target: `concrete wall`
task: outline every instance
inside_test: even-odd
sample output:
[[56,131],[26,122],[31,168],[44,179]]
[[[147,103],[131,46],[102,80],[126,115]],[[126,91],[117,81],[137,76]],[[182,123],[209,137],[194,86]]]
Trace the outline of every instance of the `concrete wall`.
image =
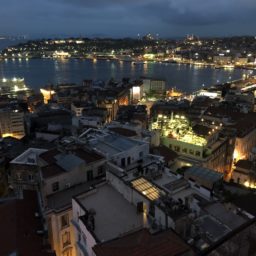
[[249,155],[253,147],[255,147],[256,143],[256,129],[253,129],[252,131],[245,136],[241,138],[236,138],[235,146],[235,150],[237,157],[236,161],[237,160],[242,159],[248,159],[249,157]]
[[73,219],[74,223],[76,223],[74,226],[74,231],[75,239],[80,245],[79,247],[77,242],[76,245],[76,254],[74,255],[84,255],[83,251],[82,251],[81,247],[85,249],[87,252],[89,256],[95,255],[93,254],[92,248],[96,245],[96,241],[92,234],[88,231],[86,227],[79,218],[79,216],[83,216],[85,213],[83,209],[81,207],[77,202],[77,201],[73,199],[72,201]]
[[[100,160],[102,161],[93,162],[93,163],[89,165],[83,164],[79,166],[73,170],[68,172],[68,171],[60,175],[54,176],[44,180],[43,191],[44,189],[44,195],[47,196],[56,192],[67,189],[69,187],[74,185],[83,183],[87,181],[87,172],[91,170],[93,171],[93,176],[94,178],[98,176],[98,169],[99,167],[104,165],[105,161],[106,160]],[[59,190],[55,192],[52,189],[52,184],[56,182],[60,183],[59,184]]]
[[[145,204],[146,210],[146,214],[150,213],[149,212],[150,204],[151,201],[144,196],[142,195],[130,186],[128,185],[122,180],[118,178],[113,174],[112,173],[107,171],[106,176],[107,181],[120,193],[131,203],[137,207],[137,203],[142,202]],[[165,214],[160,208],[156,206],[155,209],[155,218],[157,222],[157,224],[163,226],[161,227],[165,227],[165,223],[166,223],[165,219]],[[168,227],[170,227],[174,228],[174,222],[169,216],[168,218]]]
[[[127,162],[129,157],[130,157],[132,163],[136,162],[141,159],[145,156],[149,154],[149,145],[148,143],[144,143],[146,144],[139,145],[129,150],[125,151],[122,152],[112,157],[111,159],[116,165],[121,166],[122,160],[122,158],[125,158],[125,166],[127,166]],[[140,155],[140,152],[142,152],[142,155]]]

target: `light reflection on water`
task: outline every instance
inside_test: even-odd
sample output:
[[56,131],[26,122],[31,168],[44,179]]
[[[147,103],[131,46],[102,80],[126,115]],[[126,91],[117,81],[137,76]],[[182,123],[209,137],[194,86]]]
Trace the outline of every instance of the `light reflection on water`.
[[80,83],[85,79],[102,80],[107,81],[112,77],[115,79],[120,80],[124,77],[129,77],[133,79],[139,78],[142,76],[147,76],[164,79],[166,80],[169,87],[175,87],[183,91],[190,92],[200,88],[203,84],[207,86],[218,83],[216,81],[223,82],[241,78],[244,73],[248,73],[251,72],[237,69],[233,70],[216,69],[209,67],[201,67],[195,66],[160,63],[150,63],[134,65],[132,62],[119,61],[93,60],[71,59],[58,60],[46,59],[32,59],[30,60],[5,60],[0,63],[0,77],[24,77],[27,85],[35,89],[37,89],[49,83],[70,83],[68,82]]

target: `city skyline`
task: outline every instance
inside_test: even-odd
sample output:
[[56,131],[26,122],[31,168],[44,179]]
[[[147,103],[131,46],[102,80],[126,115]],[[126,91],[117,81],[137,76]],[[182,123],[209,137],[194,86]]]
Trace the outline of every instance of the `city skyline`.
[[0,34],[12,35],[25,34],[31,37],[45,37],[54,35],[75,36],[126,37],[135,37],[138,33],[142,35],[148,33],[157,34],[161,37],[177,37],[188,34],[195,34],[201,36],[221,36],[244,35],[253,35],[254,31],[256,4],[254,0],[232,0],[224,1],[182,0],[178,1],[172,0],[161,0],[156,2],[151,0],[133,1],[122,1],[112,0],[107,2],[102,0],[92,1],[74,0],[76,1],[56,0],[51,1],[47,0],[26,0],[24,1],[12,0],[3,2],[0,12]]

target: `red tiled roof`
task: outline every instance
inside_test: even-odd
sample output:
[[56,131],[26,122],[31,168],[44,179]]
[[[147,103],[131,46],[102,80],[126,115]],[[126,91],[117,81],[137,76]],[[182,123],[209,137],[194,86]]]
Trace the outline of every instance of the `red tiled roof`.
[[56,149],[52,149],[45,152],[41,154],[40,153],[40,158],[41,158],[49,164],[52,164],[56,162],[55,156],[59,154],[60,152],[59,153],[58,149],[54,148]]
[[176,157],[177,159],[178,154],[174,151],[163,145],[160,146],[151,148],[151,152],[154,154],[158,155],[163,156],[166,162],[173,161]]
[[49,178],[53,176],[59,175],[60,174],[65,173],[65,170],[61,168],[61,167],[56,164],[52,164],[44,167],[42,167],[41,172],[43,176],[43,178]]
[[236,162],[235,166],[239,168],[250,170],[253,168],[253,162],[249,160],[240,160]]
[[118,127],[112,127],[114,128],[109,128],[109,130],[114,132],[123,136],[130,137],[136,136],[138,134],[134,131],[129,129]]
[[74,154],[85,161],[87,163],[89,163],[97,161],[104,159],[104,157],[100,155],[95,152],[94,152],[87,150],[81,149],[77,149],[73,151]]
[[161,256],[180,256],[192,250],[191,248],[178,237],[174,232],[170,230],[159,233],[152,235],[146,228],[141,230],[117,239],[111,241],[96,245],[93,249],[96,255],[97,256]]
[[35,212],[38,212],[37,196],[36,192],[32,191],[24,191],[24,199],[20,200],[17,199],[8,201],[0,204],[0,224],[1,236],[0,255],[8,255],[13,252],[17,252],[18,255],[23,256],[52,256],[56,254],[50,253],[46,251],[47,248],[43,244],[43,238],[35,232],[41,227],[39,219],[35,217]]

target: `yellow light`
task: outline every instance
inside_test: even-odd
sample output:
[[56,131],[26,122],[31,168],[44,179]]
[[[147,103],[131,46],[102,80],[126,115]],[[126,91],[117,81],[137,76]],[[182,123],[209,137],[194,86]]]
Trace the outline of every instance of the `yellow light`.
[[133,92],[134,96],[136,93],[137,95],[140,94],[140,87],[138,86],[133,86]]
[[46,104],[49,102],[47,101],[51,99],[51,95],[55,94],[55,91],[52,90],[40,89],[40,91],[43,95],[44,99],[44,103]]
[[252,184],[248,181],[246,181],[246,183],[245,181],[243,185],[249,188],[254,188],[255,190],[256,186],[253,184]]
[[4,133],[3,135],[2,133],[2,138],[9,137],[14,137],[12,133]]

